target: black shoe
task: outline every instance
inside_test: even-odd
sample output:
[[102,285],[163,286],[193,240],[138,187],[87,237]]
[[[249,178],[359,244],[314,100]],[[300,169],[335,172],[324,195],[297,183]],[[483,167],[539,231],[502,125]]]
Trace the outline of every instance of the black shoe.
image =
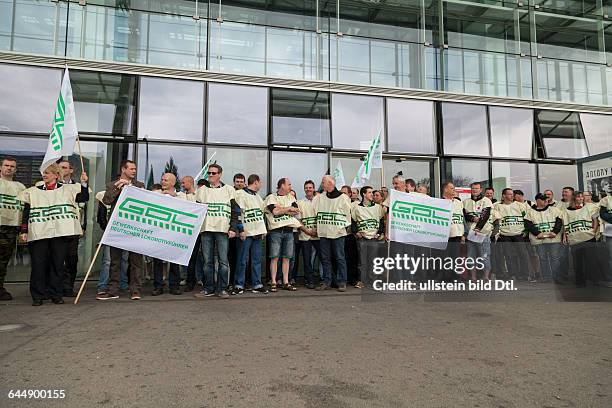
[[315,284],[311,283],[308,283],[306,286],[307,289],[314,289],[316,288]]
[[152,291],[151,296],[158,296],[164,293],[163,288],[157,288]]
[[331,288],[332,287],[324,283],[322,283],[315,289],[318,291],[330,290]]
[[181,295],[182,293],[182,291],[178,288],[171,288],[169,291],[170,294],[175,295]]
[[235,287],[230,293],[232,295],[237,295],[242,294],[244,293],[244,289],[242,288]]
[[195,286],[191,285],[186,285],[183,291],[186,292],[190,292],[194,290]]
[[268,293],[268,289],[264,286],[261,286],[263,287],[252,289],[252,291],[251,289],[252,293],[256,293],[267,294]]
[[12,295],[3,287],[0,287],[0,301],[8,301],[13,299]]
[[65,303],[63,299],[61,298],[57,299],[54,299],[53,298],[52,303],[57,304],[63,304]]
[[41,300],[33,300],[32,305],[33,306],[41,306],[43,303],[43,301]]

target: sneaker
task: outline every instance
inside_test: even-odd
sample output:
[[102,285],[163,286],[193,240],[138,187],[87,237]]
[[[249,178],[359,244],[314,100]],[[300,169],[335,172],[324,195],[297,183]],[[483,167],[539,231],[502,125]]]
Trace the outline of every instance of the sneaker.
[[99,295],[95,298],[98,300],[103,300],[118,299],[119,297],[118,295],[114,295],[109,293],[106,293],[102,295]]
[[139,293],[137,292],[133,292],[131,296],[131,300],[141,300],[141,297]]
[[196,298],[203,298],[215,296],[215,293],[213,292],[209,292],[205,290],[201,291],[201,292],[194,294],[195,299]]
[[203,286],[203,281],[200,280],[196,283],[200,286]]
[[173,288],[169,290],[169,293],[172,295],[181,295],[182,293],[182,291],[178,288]]
[[52,302],[54,304],[63,304],[65,303],[63,299],[61,298],[56,298],[58,299],[53,299]]
[[255,288],[254,288],[251,290],[253,294],[254,293],[267,294],[268,293],[268,289],[267,291],[266,287],[262,286],[263,287]]
[[33,300],[32,305],[33,306],[41,306],[43,303],[43,301],[41,300]]
[[337,290],[340,292],[345,292],[346,290],[346,284],[339,284]]
[[164,293],[163,288],[156,288],[152,291],[151,296],[158,296]]
[[330,290],[331,288],[330,286],[324,283],[322,283],[315,289],[318,291]]
[[97,292],[97,296],[101,296],[107,294],[106,290],[99,289]]
[[306,286],[307,289],[314,289],[316,288],[315,284],[311,283],[308,283]]
[[3,287],[0,287],[0,301],[8,301],[13,299],[12,295]]
[[235,287],[230,293],[230,295],[237,295],[242,294],[244,293],[244,289],[239,287]]
[[218,297],[223,298],[221,299],[225,299],[229,298],[229,295],[227,291],[224,290],[219,293],[218,292]]
[[180,282],[180,286],[185,286],[187,283],[187,281],[185,280],[181,280]]

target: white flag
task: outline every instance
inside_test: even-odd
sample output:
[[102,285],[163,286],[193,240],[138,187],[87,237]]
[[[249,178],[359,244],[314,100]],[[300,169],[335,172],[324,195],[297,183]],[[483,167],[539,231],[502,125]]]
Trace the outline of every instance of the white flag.
[[382,149],[381,136],[382,128],[376,137],[372,141],[369,146],[368,151],[364,160],[358,172],[358,176],[364,180],[368,180],[371,175],[371,168],[382,168]]
[[208,181],[208,173],[207,175],[208,168],[212,162],[212,160],[216,154],[216,150],[207,161],[203,167],[200,171],[194,178],[195,183],[197,184],[198,180],[204,176],[203,178]]
[[101,241],[103,244],[149,256],[181,265],[188,265],[199,233],[207,212],[207,205],[196,203],[130,186],[126,186],[122,190]]
[[52,128],[45,156],[39,170],[42,174],[47,167],[51,164],[64,156],[69,156],[73,154],[78,132],[73,98],[68,69],[66,67],[59,96],[56,105]]
[[336,167],[333,172],[332,176],[333,176],[335,180],[336,186],[342,186],[346,185],[346,184],[341,163],[342,162],[338,161]]
[[397,242],[408,243],[414,245],[444,250],[447,246],[452,220],[452,200],[433,198],[423,194],[413,193],[405,193],[391,189],[390,194],[389,217],[389,240]]

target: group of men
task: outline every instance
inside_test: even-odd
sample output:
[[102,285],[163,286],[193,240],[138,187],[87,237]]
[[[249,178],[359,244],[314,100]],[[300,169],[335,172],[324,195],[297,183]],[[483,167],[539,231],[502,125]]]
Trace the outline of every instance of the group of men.
[[[218,163],[208,167],[206,180],[196,181],[188,175],[181,180],[182,191],[176,191],[177,181],[175,174],[165,173],[153,190],[179,199],[207,204],[207,214],[188,266],[184,292],[193,291],[201,274],[202,290],[193,295],[198,298],[217,296],[223,298],[244,293],[249,280],[252,293],[266,293],[281,290],[294,291],[298,256],[302,254],[305,286],[309,289],[346,291],[347,280],[359,288],[371,270],[371,254],[376,253],[385,242],[388,232],[389,193],[385,187],[375,191],[370,185],[356,190],[344,185],[339,191],[333,177],[326,174],[319,183],[309,180],[303,184],[305,199],[297,200],[289,178],[278,179],[275,191],[264,198],[259,193],[263,185],[258,175],[234,175],[232,186],[222,183],[223,169]],[[522,280],[563,282],[568,280],[570,255],[576,271],[576,282],[580,287],[588,279],[612,287],[612,237],[603,238],[605,226],[612,223],[612,200],[607,196],[597,204],[587,195],[568,187],[563,189],[561,201],[555,201],[552,190],[537,194],[532,205],[520,190],[503,189],[500,202],[495,202],[493,188],[482,189],[481,183],[471,183],[471,197],[461,201],[451,181],[442,185],[442,198],[452,201],[453,216],[446,255],[457,257],[465,256],[484,260],[481,270],[473,269],[464,278],[476,279],[481,272],[484,280],[492,279],[492,273]],[[3,284],[8,263],[15,247],[20,225],[18,194],[26,187],[13,180],[17,166],[15,159],[5,158],[2,162],[2,180],[0,186],[0,300],[11,300]],[[97,300],[118,299],[120,288],[128,284],[131,300],[141,299],[144,264],[143,255],[109,247],[106,253],[108,271],[100,276]],[[144,184],[136,180],[136,164],[126,159],[121,164],[119,177],[107,184],[106,190],[95,195],[99,201],[98,222],[103,230],[123,188],[129,185],[144,188]],[[71,237],[65,264],[64,296],[72,296],[76,271],[79,236]],[[417,186],[413,180],[397,175],[393,177],[393,189],[412,194],[428,194],[427,186]],[[182,294],[180,266],[169,263],[167,283],[170,294]],[[153,259],[154,297],[164,293],[164,261]],[[63,183],[72,183],[73,166],[66,160],[59,163]],[[264,247],[269,261],[269,285],[261,269]],[[458,276],[436,275],[436,279],[458,279]],[[320,280],[315,274],[316,265],[320,265]],[[81,217],[84,231],[86,217]]]

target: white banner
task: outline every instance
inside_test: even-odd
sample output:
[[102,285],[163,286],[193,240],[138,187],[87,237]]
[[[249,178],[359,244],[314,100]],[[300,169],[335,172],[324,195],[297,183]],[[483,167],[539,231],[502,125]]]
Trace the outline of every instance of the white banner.
[[68,70],[66,67],[63,78],[60,93],[56,103],[56,107],[51,131],[46,152],[42,163],[39,170],[41,175],[48,166],[64,156],[71,156],[74,152],[74,147],[77,140],[77,127],[75,110],[71,86]]
[[440,249],[446,249],[450,232],[452,213],[452,200],[434,198],[420,194],[410,194],[390,189],[389,232],[389,237],[391,241],[406,243],[418,246]]
[[338,161],[336,166],[333,172],[332,177],[334,177],[336,185],[339,188],[345,185],[346,184],[343,171],[342,166],[340,161]]
[[142,254],[181,265],[188,265],[196,241],[207,212],[207,205],[196,203],[130,186],[126,186],[122,190],[101,241],[103,244]]

